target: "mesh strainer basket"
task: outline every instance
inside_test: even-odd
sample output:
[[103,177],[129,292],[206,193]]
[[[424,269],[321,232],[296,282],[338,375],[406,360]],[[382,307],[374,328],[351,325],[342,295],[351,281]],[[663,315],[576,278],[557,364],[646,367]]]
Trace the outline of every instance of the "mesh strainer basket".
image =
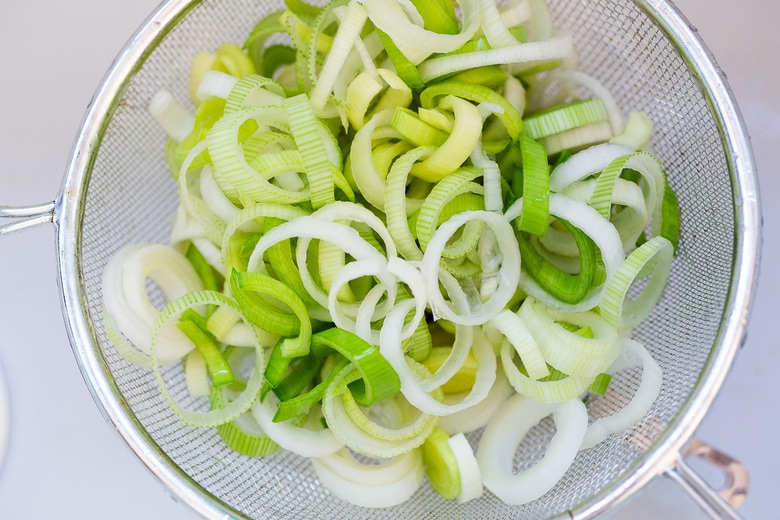
[[[754,166],[748,139],[730,91],[713,59],[678,11],[663,0],[550,0],[557,26],[572,30],[584,69],[610,88],[623,110],[644,110],[656,124],[651,147],[663,163],[680,200],[682,228],[679,249],[664,299],[635,335],[646,344],[664,371],[664,385],[652,409],[635,427],[581,453],[562,481],[543,497],[522,507],[508,507],[489,494],[462,505],[440,499],[426,482],[406,505],[383,510],[365,510],[340,502],[319,485],[308,461],[285,452],[258,459],[245,458],[225,447],[214,430],[187,427],[171,413],[151,374],[126,362],[112,348],[102,322],[100,279],[105,263],[121,247],[134,242],[166,242],[178,195],[161,153],[165,136],[146,109],[151,96],[164,86],[179,99],[187,99],[187,75],[193,54],[228,41],[242,41],[259,17],[284,5],[281,0],[172,0],[159,7],[122,51],[90,107],[67,170],[63,191],[53,203],[24,208],[0,207],[0,216],[16,219],[0,229],[2,235],[48,221],[56,225],[63,308],[76,359],[100,409],[136,454],[178,499],[208,518],[569,518],[590,518],[617,504],[660,473],[679,481],[714,517],[732,516],[721,496],[709,491],[685,466],[683,453],[719,388],[743,338],[757,271],[760,241],[760,222]],[[545,421],[524,440],[518,456],[530,460],[542,453],[555,427]],[[620,406],[620,396],[636,385],[639,373],[630,373],[615,381],[611,393],[591,405],[606,411]],[[174,396],[186,392],[183,380],[170,386]]]

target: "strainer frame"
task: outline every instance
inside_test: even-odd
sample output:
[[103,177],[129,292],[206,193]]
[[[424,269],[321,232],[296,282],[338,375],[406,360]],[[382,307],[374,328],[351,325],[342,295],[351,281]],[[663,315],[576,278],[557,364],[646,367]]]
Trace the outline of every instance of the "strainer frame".
[[[119,54],[97,91],[83,121],[68,164],[62,191],[54,203],[53,220],[55,224],[62,309],[72,348],[85,381],[102,414],[136,455],[176,499],[206,518],[246,518],[227,505],[217,500],[170,460],[145,430],[123,399],[100,352],[98,340],[91,326],[81,279],[81,225],[91,168],[100,147],[102,136],[120,100],[122,92],[158,42],[201,0],[172,0],[162,4],[140,27]],[[761,244],[761,222],[756,170],[747,132],[733,94],[710,52],[677,8],[661,0],[634,1],[667,35],[698,78],[703,95],[718,120],[724,148],[734,152],[728,163],[733,189],[736,194],[734,263],[729,297],[715,346],[688,401],[681,409],[673,426],[668,427],[644,457],[618,480],[569,513],[575,518],[592,518],[624,500],[658,475],[673,472],[681,465],[680,453],[701,422],[723,383],[736,354],[745,337],[749,310],[755,295]]]

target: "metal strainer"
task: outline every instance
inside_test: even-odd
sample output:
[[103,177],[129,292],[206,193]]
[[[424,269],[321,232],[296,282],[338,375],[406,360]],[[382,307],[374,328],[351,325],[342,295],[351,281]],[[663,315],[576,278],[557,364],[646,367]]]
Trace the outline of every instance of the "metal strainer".
[[[610,88],[623,110],[644,110],[657,124],[651,146],[664,165],[681,202],[681,238],[668,289],[652,317],[636,331],[665,372],[660,396],[647,416],[633,428],[581,453],[562,481],[547,495],[523,507],[507,507],[489,493],[464,505],[440,499],[426,483],[406,505],[384,510],[363,510],[339,501],[318,484],[308,461],[285,452],[257,460],[239,456],[224,445],[214,430],[188,428],[171,413],[151,374],[126,362],[110,345],[102,322],[101,275],[107,260],[126,243],[166,241],[177,201],[176,187],[166,169],[163,153],[164,134],[145,108],[153,94],[164,86],[180,100],[187,99],[187,77],[191,59],[198,50],[212,50],[225,41],[242,42],[259,17],[284,5],[281,0],[172,0],[161,6],[130,41],[107,76],[90,107],[69,164],[62,192],[51,204],[25,208],[0,207],[0,216],[16,220],[0,229],[0,235],[52,221],[56,226],[63,308],[75,356],[100,409],[137,455],[178,499],[208,518],[555,518],[591,518],[620,502],[660,473],[671,476],[716,518],[731,517],[725,500],[707,488],[685,465],[683,452],[718,391],[744,335],[757,274],[760,240],[760,219],[755,170],[748,138],[729,88],[711,56],[677,10],[663,0],[549,0],[558,26],[573,31],[583,68]],[[607,396],[590,402],[592,414],[605,414],[618,407],[637,384],[639,372],[617,378]],[[522,442],[517,461],[540,457],[555,427],[545,421]],[[187,390],[182,379],[169,386],[175,398],[183,398]],[[739,494],[739,482],[727,491]]]

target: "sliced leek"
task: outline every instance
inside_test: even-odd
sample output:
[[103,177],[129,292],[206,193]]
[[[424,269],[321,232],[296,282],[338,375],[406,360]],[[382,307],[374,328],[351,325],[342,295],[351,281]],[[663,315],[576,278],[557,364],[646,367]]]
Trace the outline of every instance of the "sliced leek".
[[[670,276],[680,231],[679,201],[658,159],[643,148],[651,142],[653,125],[647,114],[629,111],[627,120],[606,86],[577,68],[572,34],[557,29],[545,0],[334,0],[319,7],[300,0],[290,0],[258,22],[242,46],[232,42],[196,54],[188,80],[193,112],[163,88],[148,104],[166,139],[164,154],[180,197],[170,236],[171,245],[131,245],[117,252],[103,271],[104,331],[124,360],[150,370],[170,410],[189,426],[215,428],[223,443],[243,456],[262,457],[283,449],[308,458],[327,492],[365,508],[399,506],[417,492],[425,475],[442,499],[463,503],[481,496],[485,488],[510,505],[531,502],[553,487],[580,451],[632,426],[651,410],[663,380],[646,347],[631,339],[632,331],[653,313]],[[545,455],[519,474],[511,468],[517,446],[528,430],[550,414],[557,430]],[[642,378],[626,407],[612,406],[623,370],[642,368]],[[619,411],[591,422],[581,398],[587,393]],[[485,429],[474,448],[465,433]],[[174,385],[186,381],[186,399]]]

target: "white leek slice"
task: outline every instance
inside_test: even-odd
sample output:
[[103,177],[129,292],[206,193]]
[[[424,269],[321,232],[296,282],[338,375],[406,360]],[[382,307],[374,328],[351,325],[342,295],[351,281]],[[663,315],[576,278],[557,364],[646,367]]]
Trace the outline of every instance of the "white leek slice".
[[408,107],[413,101],[412,91],[394,71],[384,68],[380,68],[371,73],[364,71],[360,73],[348,85],[346,91],[347,115],[351,124],[358,130],[364,126],[367,120],[376,114],[386,110],[394,111],[398,107]]
[[[553,488],[566,472],[577,454],[588,424],[588,415],[584,404],[578,399],[573,399],[560,404],[544,404],[518,395],[509,399],[485,429],[476,455],[486,487],[504,502],[511,505],[521,505],[537,499]],[[513,470],[516,449],[527,433],[548,415],[552,415],[557,429],[543,457],[529,468],[516,475]]]
[[226,222],[230,221],[241,209],[236,207],[223,193],[215,181],[209,165],[204,165],[200,174],[200,193],[204,201],[214,213],[222,220]]
[[292,206],[280,204],[264,203],[258,203],[249,205],[238,212],[227,224],[221,243],[222,261],[223,265],[229,265],[230,241],[238,231],[244,231],[256,233],[260,231],[257,221],[264,218],[269,217],[279,218],[285,220],[291,220],[308,214],[306,211],[296,206]]
[[631,111],[622,132],[610,139],[610,143],[621,144],[635,150],[641,150],[648,144],[651,138],[654,125],[652,120],[645,112]]
[[338,246],[355,259],[359,259],[376,257],[383,258],[381,254],[370,244],[352,227],[311,216],[302,216],[275,227],[263,235],[258,242],[250,257],[248,267],[250,271],[263,272],[265,268],[262,261],[265,251],[276,243],[293,238],[297,238],[296,259],[303,284],[309,294],[318,304],[327,309],[329,296],[322,288],[318,286],[307,268],[308,245],[312,239],[328,241]]
[[[468,433],[483,427],[488,423],[507,398],[511,396],[514,392],[506,377],[500,364],[497,367],[496,379],[485,399],[480,402],[479,406],[470,407],[441,417],[438,426],[451,435],[454,435],[459,432]],[[444,404],[450,404],[463,401],[466,395],[445,395]]]
[[184,205],[180,203],[176,210],[175,214],[172,220],[170,238],[171,245],[177,247],[196,237],[205,237],[207,234],[202,225],[189,212]]
[[[199,178],[205,168],[197,169],[192,169],[191,165],[207,148],[207,140],[203,140],[192,148],[183,162],[178,173],[178,192],[182,206],[193,219],[201,226],[204,236],[213,242],[218,243],[226,226],[222,220],[202,197],[198,189],[200,184]],[[211,174],[210,166],[206,173]],[[217,190],[222,191],[218,186]]]
[[480,285],[480,297],[482,301],[487,301],[495,292],[498,287],[498,269],[501,261],[500,256],[497,251],[497,243],[495,235],[488,229],[481,234],[478,245],[479,263],[482,270],[482,279]]
[[218,272],[222,273],[226,271],[221,258],[221,252],[215,244],[206,238],[193,238],[192,243],[200,252],[208,264]]
[[203,76],[196,92],[196,98],[202,100],[208,99],[210,97],[218,97],[226,100],[239,80],[238,78],[230,74],[214,70],[208,70]]
[[[398,290],[398,280],[388,269],[386,260],[378,256],[370,259],[363,259],[348,263],[340,269],[334,277],[328,295],[328,309],[334,323],[338,327],[354,333],[367,342],[373,344],[377,342],[379,335],[379,331],[374,331],[369,323],[383,319],[395,303]],[[371,290],[364,300],[356,306],[354,303],[345,304],[338,299],[342,288],[349,287],[348,283],[356,279],[370,276],[380,281]],[[362,334],[358,332],[358,314],[362,319],[361,324],[363,328]],[[379,300],[383,294],[387,296],[380,305]],[[372,304],[370,308],[366,302]],[[368,322],[368,331],[366,327],[366,322]]]
[[631,149],[621,144],[605,143],[578,152],[555,168],[550,174],[550,189],[555,192],[562,192],[573,184],[605,169],[611,162],[619,157],[632,153]]
[[270,105],[235,111],[225,115],[217,121],[209,132],[207,140],[208,148],[213,164],[214,179],[228,198],[235,203],[240,203],[245,206],[252,202],[265,202],[291,204],[307,201],[311,196],[309,188],[294,192],[280,188],[274,185],[250,165],[239,141],[239,130],[247,121],[254,120],[262,124],[272,123],[283,128],[287,126],[287,113],[282,107]]
[[281,422],[274,422],[273,418],[278,408],[279,401],[273,392],[269,392],[262,401],[258,400],[252,405],[251,410],[252,415],[258,424],[267,435],[284,449],[304,457],[324,457],[332,454],[343,448],[343,443],[337,439],[329,429],[310,429],[303,426],[296,426],[293,419]]
[[164,89],[157,92],[149,102],[148,109],[151,114],[166,133],[172,138],[178,142],[183,141],[192,131],[194,124],[194,116],[176,100],[172,94],[167,90]]
[[[354,50],[350,54],[345,62],[333,88],[333,94],[332,99],[339,110],[342,124],[346,126],[350,122],[350,112],[354,115],[362,110],[361,105],[366,102],[370,103],[379,93],[370,91],[376,89],[377,85],[371,86],[367,83],[379,82],[380,92],[383,87],[382,82],[378,80],[381,76],[379,69],[381,65],[379,57],[385,50],[381,40],[376,31],[372,31],[363,38],[357,38],[354,43]],[[369,92],[362,92],[361,84],[368,87]],[[355,107],[351,106],[357,99],[359,104]],[[366,77],[372,78],[372,82],[366,82]],[[362,75],[364,81],[358,81]],[[348,93],[352,89],[352,98]],[[340,16],[341,11],[335,13]],[[357,81],[358,85],[352,86]],[[365,106],[366,112],[369,106]]]
[[441,386],[451,379],[461,368],[466,361],[474,341],[474,332],[473,327],[455,324],[454,340],[448,356],[432,376],[427,378],[421,383],[421,387],[426,391],[430,391]]
[[642,367],[641,381],[629,403],[612,415],[597,419],[589,425],[584,437],[580,449],[586,449],[599,443],[612,434],[624,431],[630,428],[644,417],[650,409],[659,394],[662,383],[662,372],[660,367],[642,344],[630,339],[624,339],[621,354],[609,371],[613,374],[629,368]]
[[247,107],[270,105],[281,105],[284,98],[284,89],[277,83],[272,80],[256,74],[250,74],[241,78],[236,82],[226,100],[225,107],[225,114],[234,111]]
[[412,308],[411,304],[405,301],[399,303],[386,318],[380,334],[380,353],[393,367],[401,382],[401,391],[409,402],[424,413],[439,416],[457,412],[476,405],[485,399],[494,383],[496,375],[496,359],[491,345],[484,338],[474,343],[473,351],[478,364],[475,381],[471,391],[462,401],[450,404],[443,403],[423,388],[419,375],[415,374],[410,366],[416,366],[415,362],[406,358],[401,347],[400,334],[404,318]]
[[315,115],[315,108],[313,104],[305,94],[300,94],[290,98],[285,99],[283,105],[288,115],[289,126],[304,165],[308,181],[312,207],[315,209],[335,201],[333,168],[340,168],[341,164],[340,150],[335,143],[335,138],[324,125]]
[[532,17],[531,3],[527,0],[516,0],[502,5],[499,10],[502,20],[507,27],[517,27],[528,21]]
[[[435,53],[445,53],[453,51],[464,45],[478,31],[480,19],[479,0],[460,0],[459,4],[462,12],[462,25],[461,32],[457,34],[441,34],[426,30],[409,18],[403,10],[394,8],[394,0],[361,0],[368,12],[369,17],[376,27],[389,35],[402,52],[406,49],[412,49],[421,50],[428,54]],[[407,51],[407,57],[412,60]]]
[[383,94],[378,100],[375,107],[371,111],[378,112],[387,109],[394,109],[397,107],[408,107],[413,101],[413,92],[393,70],[381,68],[376,71],[387,86]]
[[457,433],[449,438],[448,443],[457,462],[458,469],[460,476],[461,490],[457,497],[457,503],[464,503],[478,498],[482,496],[484,489],[482,481],[480,468],[471,446],[463,433]]
[[520,80],[513,76],[509,76],[505,82],[503,88],[503,96],[519,114],[524,114],[526,107],[526,91],[524,86]]
[[[599,184],[601,177],[612,176],[619,176],[626,169],[634,170],[642,176],[644,182],[641,183],[645,197],[645,203],[648,210],[651,214],[651,236],[658,236],[663,222],[663,201],[666,184],[666,176],[658,159],[648,152],[640,151],[613,160],[602,173],[598,180],[594,193],[594,200],[590,203],[595,206],[598,204],[597,199],[601,192]],[[607,208],[601,207],[602,214],[606,213]],[[605,179],[605,183],[609,181]]]
[[407,501],[418,489],[422,481],[424,473],[421,454],[417,449],[378,464],[362,464],[355,459],[348,450],[344,449],[329,456],[313,458],[312,463],[314,470],[323,486],[340,499],[360,507],[381,508],[397,506]]
[[408,260],[420,260],[423,256],[409,227],[407,216],[405,195],[408,175],[417,161],[424,157],[430,158],[434,152],[430,147],[418,147],[405,153],[394,162],[387,176],[385,189],[384,204],[387,223],[388,228],[400,253]]
[[481,51],[432,58],[422,63],[418,68],[421,77],[425,82],[456,72],[481,66],[494,65],[513,64],[546,60],[563,59],[573,54],[574,50],[571,35],[565,34],[545,40],[519,44]]
[[479,184],[474,182],[481,174],[480,170],[475,168],[463,168],[455,171],[435,184],[421,206],[418,213],[415,226],[415,234],[422,250],[426,249],[438,225],[444,207],[457,196],[469,192],[475,192]]
[[382,241],[382,245],[384,248],[384,253],[388,260],[397,256],[397,249],[389,231],[382,220],[365,207],[355,203],[337,201],[317,210],[312,216],[331,221],[359,223],[367,225]]
[[354,80],[349,83],[346,93],[346,101],[348,109],[347,116],[351,124],[356,130],[360,130],[366,123],[366,117],[369,107],[376,97],[384,88],[383,82],[379,78],[372,75],[367,72],[363,71]]
[[[112,316],[103,304],[103,326],[108,339],[111,344],[120,356],[134,365],[138,367],[147,368],[151,368],[151,360],[149,356],[138,349],[119,331],[114,321]],[[175,358],[166,362],[175,361],[181,358]],[[162,363],[167,361],[161,360]]]
[[427,294],[425,288],[425,283],[419,270],[409,262],[397,257],[391,257],[388,261],[388,269],[406,286],[412,297],[414,314],[411,319],[400,329],[400,336],[402,342],[413,336],[416,330],[425,318],[425,313],[427,301]]
[[489,158],[482,148],[481,141],[477,146],[472,154],[472,162],[483,170],[484,198],[484,209],[487,211],[502,212],[503,208],[503,197],[501,183],[502,179],[500,169],[498,165],[493,159]]
[[[161,311],[150,301],[147,289],[147,279],[152,279],[162,292],[166,302],[172,301],[190,292],[202,289],[201,281],[191,264],[181,253],[169,246],[154,244],[150,245],[134,244],[124,248],[111,257],[103,272],[102,289],[105,308],[119,331],[142,353],[148,355],[152,353],[151,340],[155,322]],[[166,363],[182,357],[194,348],[194,344],[176,327],[172,326],[161,331],[156,352],[159,363]]]
[[[468,325],[477,325],[487,322],[504,309],[515,293],[520,277],[520,254],[514,232],[508,220],[496,213],[484,211],[466,211],[453,216],[439,227],[429,242],[421,264],[421,271],[425,280],[429,301],[435,315],[453,322]],[[487,302],[468,300],[464,312],[457,311],[446,302],[439,286],[440,273],[439,265],[442,254],[450,238],[465,224],[470,221],[481,221],[488,225],[495,235],[501,256],[501,266],[496,273],[500,284]],[[448,290],[451,296],[453,291]]]
[[459,464],[449,444],[450,436],[441,429],[436,428],[427,438],[421,447],[426,476],[433,489],[443,498],[448,500],[459,496],[461,489]]
[[531,16],[524,25],[526,32],[526,36],[529,41],[537,41],[546,39],[552,36],[554,30],[553,17],[549,6],[546,0],[530,0],[529,3],[531,12]]

